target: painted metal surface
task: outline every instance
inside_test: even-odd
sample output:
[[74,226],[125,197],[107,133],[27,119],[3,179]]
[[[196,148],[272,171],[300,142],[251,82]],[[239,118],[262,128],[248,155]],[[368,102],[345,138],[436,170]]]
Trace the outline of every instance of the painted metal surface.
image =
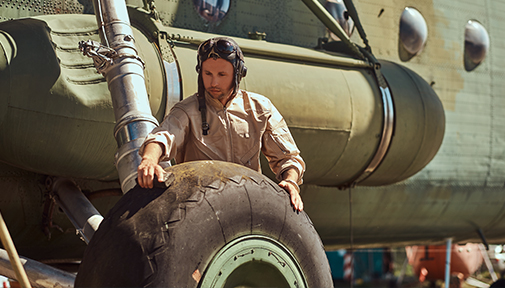
[[[325,55],[308,49],[300,50],[287,45],[271,44],[260,41],[242,39],[239,43],[249,54],[245,59],[251,73],[243,80],[242,87],[268,96],[283,115],[290,126],[307,165],[314,168],[307,170],[304,182],[308,184],[340,186],[358,177],[373,159],[380,145],[385,125],[394,119],[384,119],[384,111],[390,111],[392,107],[386,107],[374,76],[359,63],[342,66],[286,60],[301,52]],[[397,110],[395,119],[396,125],[395,138],[382,148],[390,148],[376,171],[364,181],[363,185],[386,185],[405,179],[417,172],[433,158],[441,142],[444,129],[444,112],[437,97],[426,82],[412,72],[392,63],[384,63],[383,73],[389,84]],[[196,91],[194,59],[196,45],[185,43],[181,39],[174,49],[174,54],[178,59],[184,91]],[[84,178],[91,178],[83,168],[73,173],[67,170],[58,171],[60,163],[53,164],[32,159],[27,164],[11,158],[13,154],[5,154],[2,160],[13,165],[27,169],[37,165],[41,168],[35,172],[44,173],[43,167],[48,167],[56,175]],[[83,142],[92,135],[104,142],[110,142],[109,132],[105,130],[95,130],[90,127],[86,129],[79,129],[81,135],[71,141],[85,143],[86,148],[79,156],[87,159],[94,157],[96,152],[102,152],[95,142]],[[75,166],[65,161],[72,156],[62,152],[70,145],[65,140],[52,146],[36,145],[36,154]],[[205,38],[206,34],[180,29],[171,30],[186,39]],[[267,57],[253,54],[255,50],[278,49],[282,57]],[[66,89],[56,89],[52,93],[57,99],[47,99],[48,104],[66,97]],[[60,109],[66,111],[80,111],[91,108],[68,103]],[[8,140],[4,144],[19,154],[26,148],[17,146],[15,141]],[[57,122],[59,118],[48,113],[46,121]],[[13,126],[13,119],[3,121],[6,129]],[[110,163],[102,161],[92,171],[96,171]],[[30,128],[30,118],[19,124]],[[32,92],[18,96],[30,99]],[[71,127],[61,127],[67,130],[76,130]],[[11,114],[18,115],[17,111],[10,110]],[[134,151],[133,147],[127,146],[128,151]],[[51,125],[43,124],[45,130]],[[20,76],[10,76],[15,80]],[[13,97],[9,94],[4,97]]]
[[[250,0],[232,1],[228,14],[218,23],[203,22],[190,1],[158,1],[157,8],[163,25],[174,34],[176,55],[180,64],[184,98],[196,91],[195,55],[196,39],[203,39],[212,33],[237,37],[239,44],[244,46],[249,74],[244,80],[242,88],[261,93],[271,98],[285,116],[308,164],[306,183],[301,189],[306,208],[327,248],[349,246],[349,217],[353,218],[354,244],[363,246],[374,245],[436,242],[452,236],[455,242],[480,240],[475,230],[481,229],[490,242],[505,241],[504,228],[505,138],[504,62],[505,40],[497,34],[502,26],[505,1],[487,0],[462,3],[442,0],[416,2],[414,6],[425,18],[428,29],[427,41],[421,53],[405,62],[399,56],[400,18],[406,6],[413,6],[411,1],[373,0],[354,1],[376,57],[408,68],[391,68],[392,76],[385,76],[392,88],[393,97],[399,93],[415,91],[423,96],[430,85],[443,106],[445,117],[445,133],[439,129],[423,131],[423,127],[438,127],[440,119],[426,113],[426,102],[407,97],[404,104],[395,99],[395,112],[402,113],[407,121],[397,121],[393,141],[398,155],[390,154],[368,185],[388,184],[415,175],[397,184],[380,187],[352,187],[353,214],[349,215],[349,191],[320,185],[337,185],[341,179],[352,177],[368,154],[361,152],[377,146],[373,131],[380,131],[380,117],[370,111],[381,110],[374,99],[379,95],[362,62],[331,52],[314,50],[320,37],[327,36],[326,29],[301,1],[262,1]],[[102,82],[85,84],[87,89],[97,89],[86,93],[55,100],[56,106],[37,98],[7,98],[0,93],[0,126],[12,121],[48,124],[47,115],[59,115],[61,120],[51,123],[51,129],[35,129],[29,133],[16,133],[33,127],[10,125],[3,129],[0,142],[12,141],[12,147],[0,149],[10,161],[19,161],[24,169],[57,176],[61,170],[74,173],[79,169],[87,169],[87,179],[117,179],[113,166],[114,141],[101,135],[112,132],[113,120]],[[39,175],[2,168],[2,186],[10,188],[17,195],[3,195],[2,211],[9,199],[35,209],[25,210],[22,220],[6,217],[17,225],[13,235],[28,253],[36,253],[27,246],[24,224],[34,228],[40,215],[40,191],[35,180]],[[72,49],[56,49],[57,58],[63,63],[60,76],[52,70],[60,68],[47,65],[13,85],[5,84],[14,72],[0,69],[1,93],[13,93],[20,90],[28,95],[39,95],[41,78],[60,84],[82,69],[69,69],[71,63],[84,64]],[[39,14],[54,14],[86,11],[86,5],[67,0],[58,4],[48,1],[7,1],[0,8],[0,20]],[[487,29],[490,39],[489,53],[479,66],[468,73],[464,67],[464,26],[470,18],[477,20]],[[63,149],[71,156],[58,170],[47,169],[46,165],[57,160],[61,131],[65,131],[67,139],[87,139]],[[2,32],[0,36],[3,51],[0,55],[0,67],[5,67],[17,61],[12,55],[27,55],[9,45],[10,37]],[[437,155],[433,147],[422,152],[419,148],[433,140],[433,135],[444,138]],[[73,21],[60,21],[63,15],[45,17],[62,25],[79,22],[82,16],[71,15]],[[266,41],[246,40],[250,31],[266,32]],[[58,47],[75,47],[57,44],[63,31],[53,30],[49,34]],[[151,99],[151,107],[159,120],[165,111]],[[33,152],[39,147],[58,147],[51,155]],[[415,161],[424,165],[422,159],[435,158],[416,175]],[[93,109],[99,109],[100,122],[91,121],[95,114],[86,118]],[[285,50],[283,44],[289,44],[290,57],[283,57]],[[352,157],[337,158],[345,148]],[[91,151],[89,143],[101,143],[99,149]],[[78,109],[64,109],[68,103],[77,103]],[[162,97],[163,93],[151,90],[150,97]],[[150,84],[164,83],[150,75]],[[132,0],[128,4],[142,6],[142,1]],[[8,111],[15,108],[19,115],[14,118]],[[50,243],[55,246],[68,238],[61,238]],[[78,130],[76,116],[84,120]],[[408,69],[421,76],[414,80]],[[81,137],[84,130],[97,132]],[[19,179],[31,179],[24,183],[12,183]],[[359,44],[358,34],[350,38]],[[83,73],[90,79],[99,75]],[[38,249],[42,258],[49,254]],[[43,30],[38,37],[49,33]],[[179,31],[190,31],[183,36]]]
[[[2,41],[3,50],[12,50],[6,58],[8,63],[2,71],[6,89],[2,89],[0,93],[1,105],[5,111],[0,129],[2,133],[1,147],[2,161],[24,169],[44,174],[93,179],[112,180],[117,179],[117,171],[113,165],[116,146],[113,136],[115,123],[110,96],[105,79],[97,73],[90,59],[82,55],[76,43],[90,38],[99,42],[94,16],[76,15],[62,17],[44,16],[44,20],[32,19],[25,21],[21,28],[14,22],[3,23],[2,33],[13,41]],[[158,119],[162,119],[165,113],[164,76],[160,66],[161,60],[153,45],[136,30],[134,34],[138,39],[140,55],[149,63],[143,72],[151,79],[147,88],[151,96],[151,110]],[[61,136],[62,131],[68,140],[64,146]]]

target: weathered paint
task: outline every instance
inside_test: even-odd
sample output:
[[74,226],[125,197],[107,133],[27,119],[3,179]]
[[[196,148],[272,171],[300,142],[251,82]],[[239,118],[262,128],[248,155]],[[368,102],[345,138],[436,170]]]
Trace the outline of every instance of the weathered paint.
[[[444,105],[446,122],[443,144],[434,159],[420,172],[402,183],[381,187],[369,188],[357,187],[352,189],[354,244],[363,245],[397,243],[411,243],[435,242],[449,236],[458,241],[479,240],[476,231],[480,227],[488,239],[497,242],[503,241],[505,169],[505,107],[504,92],[505,40],[500,34],[505,10],[505,1],[487,0],[468,2],[437,0],[420,2],[411,0],[383,1],[362,0],[355,2],[373,51],[377,58],[399,63],[413,70],[430,83]],[[299,0],[285,1],[248,0],[232,1],[229,14],[218,24],[207,25],[196,12],[191,0],[156,1],[163,25],[179,28],[232,36],[240,40],[247,37],[248,32],[266,32],[268,42],[312,48],[318,44],[318,38],[326,35],[325,29]],[[304,184],[302,194],[306,208],[323,240],[330,247],[349,246],[349,191]],[[398,53],[399,17],[406,6],[415,7],[425,17],[428,27],[428,39],[422,53],[406,62],[401,62]],[[76,0],[68,0],[58,4],[48,1],[7,1],[0,9],[0,21],[27,16],[90,11]],[[489,54],[482,64],[471,72],[465,72],[463,63],[464,27],[469,18],[481,22],[489,33],[491,42]],[[24,210],[16,206],[10,209],[18,241],[24,242],[34,228],[41,209]],[[181,66],[183,90],[186,96],[195,92],[196,76],[194,64],[195,46],[176,42],[179,57],[194,62]],[[30,173],[19,178],[7,173],[2,179],[2,186],[20,195],[33,188],[33,184],[11,183],[40,176]],[[283,93],[275,89],[261,91],[260,75],[250,77],[265,59],[250,62],[250,75],[245,78],[243,89],[256,89],[268,96]],[[59,238],[44,246],[39,239],[33,246],[25,245],[26,249],[46,255],[49,246],[62,252],[61,245],[74,245],[66,238]],[[333,144],[325,139],[306,140],[296,139],[303,148],[302,153],[312,153],[310,149],[326,149]],[[305,124],[286,110],[286,117],[295,135]],[[30,194],[21,200],[40,204],[40,197]],[[5,103],[0,103],[0,125],[5,115]],[[318,167],[317,161],[307,168],[326,171],[327,167]],[[291,84],[303,90],[307,83],[299,82]],[[289,97],[276,99],[282,108]],[[14,217],[19,210],[24,211],[22,221]],[[347,141],[345,136],[332,138],[334,142]],[[131,0],[129,4],[142,6],[142,0]],[[360,44],[359,36],[355,32],[351,38]],[[309,106],[306,112],[317,113],[317,109]],[[97,183],[91,190],[101,188]],[[18,170],[6,167],[4,171]]]

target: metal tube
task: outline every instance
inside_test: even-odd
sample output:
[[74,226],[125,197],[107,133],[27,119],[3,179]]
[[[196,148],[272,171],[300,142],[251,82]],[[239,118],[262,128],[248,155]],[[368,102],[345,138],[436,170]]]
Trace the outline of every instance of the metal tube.
[[333,33],[338,37],[345,43],[346,43],[355,54],[362,59],[367,59],[361,52],[355,44],[351,42],[350,38],[348,36],[344,31],[340,25],[322,5],[316,0],[302,0],[304,3],[323,24]]
[[[298,61],[330,65],[334,65],[357,68],[370,68],[370,64],[364,61],[348,57],[344,57],[332,54],[328,54],[323,52],[312,49],[292,46],[286,49],[286,45],[274,43],[261,43],[260,46],[257,40],[237,39],[236,40],[243,52],[248,56],[252,54],[264,56]],[[208,39],[196,36],[185,38],[172,34],[171,38],[177,41],[199,45]],[[174,29],[176,33],[178,31]]]
[[352,1],[353,0],[344,0],[344,3],[350,16],[353,20],[360,36],[366,46],[368,46],[368,42],[367,37],[359,18],[355,7]]
[[56,197],[56,202],[65,213],[77,230],[85,242],[88,243],[98,228],[103,218],[102,216],[85,196],[77,185],[69,179],[63,178],[57,178],[53,185],[53,191]]
[[448,238],[446,241],[446,254],[445,273],[445,287],[451,287],[449,286],[450,282],[450,271],[451,261],[452,243],[452,238]]
[[94,0],[95,11],[102,14],[97,15],[98,24],[101,28],[102,43],[108,43],[117,53],[117,57],[113,57],[113,62],[104,72],[112,99],[116,123],[114,134],[119,148],[116,157],[116,167],[118,171],[123,193],[127,192],[136,185],[137,168],[141,161],[138,151],[145,137],[153,129],[158,126],[158,122],[152,115],[148,99],[143,70],[144,66],[142,61],[138,56],[132,29],[124,0]]
[[23,288],[31,287],[27,276],[20,261],[19,256],[16,250],[11,237],[1,213],[0,214],[0,235],[1,241],[3,245],[7,250],[8,254],[8,258],[12,267],[15,272],[15,279],[20,283]]
[[[74,287],[75,276],[72,274],[52,267],[34,260],[22,257],[21,258],[21,263],[27,274],[30,282],[33,287],[42,287],[46,288],[63,287]],[[7,251],[0,249],[0,274],[14,280],[16,277],[15,273],[10,264]]]

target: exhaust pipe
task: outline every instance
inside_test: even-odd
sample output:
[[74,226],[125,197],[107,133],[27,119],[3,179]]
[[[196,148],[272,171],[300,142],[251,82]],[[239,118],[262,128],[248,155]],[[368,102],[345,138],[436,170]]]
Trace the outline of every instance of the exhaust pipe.
[[101,39],[105,46],[91,41],[81,41],[79,45],[83,53],[93,58],[97,70],[104,75],[107,81],[109,90],[111,94],[116,123],[114,134],[118,145],[118,150],[116,154],[116,166],[119,176],[123,193],[127,192],[136,185],[137,168],[141,161],[138,151],[148,133],[160,124],[153,116],[149,104],[143,70],[145,65],[138,55],[125,1],[121,0],[93,0]]

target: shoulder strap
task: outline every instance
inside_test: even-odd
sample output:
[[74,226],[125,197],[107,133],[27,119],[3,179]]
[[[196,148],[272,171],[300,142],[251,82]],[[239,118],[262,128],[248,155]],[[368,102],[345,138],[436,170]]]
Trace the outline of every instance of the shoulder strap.
[[199,95],[196,97],[198,98],[199,106],[199,110],[201,114],[202,124],[202,134],[204,135],[208,135],[209,125],[206,118],[206,112],[207,112],[205,99],[204,95],[203,97]]

